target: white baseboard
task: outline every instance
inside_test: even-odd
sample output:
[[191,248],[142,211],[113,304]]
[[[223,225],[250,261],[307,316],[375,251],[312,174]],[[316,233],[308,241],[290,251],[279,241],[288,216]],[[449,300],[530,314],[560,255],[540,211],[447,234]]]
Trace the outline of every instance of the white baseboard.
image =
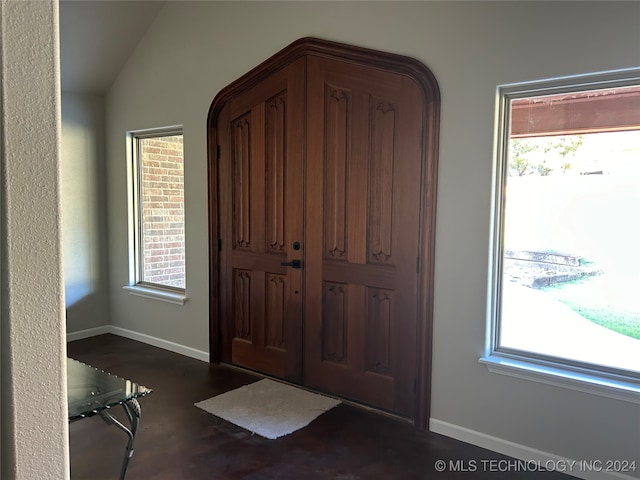
[[110,329],[111,327],[107,325],[103,326],[82,330],[65,334],[67,342],[83,339],[104,334],[111,333]]
[[[462,427],[446,422],[431,418],[429,425],[430,431],[440,434],[523,461],[532,462],[543,467],[547,466],[551,468],[585,480],[637,480],[639,478],[617,472],[605,472],[606,464],[591,464],[589,460],[577,461],[539,450]],[[477,459],[477,467],[482,468],[481,459]],[[446,461],[457,459],[442,459]]]
[[69,333],[67,335],[67,342],[72,341],[108,333],[131,339],[192,358],[206,362],[209,362],[209,353],[159,338],[111,325],[110,325]]

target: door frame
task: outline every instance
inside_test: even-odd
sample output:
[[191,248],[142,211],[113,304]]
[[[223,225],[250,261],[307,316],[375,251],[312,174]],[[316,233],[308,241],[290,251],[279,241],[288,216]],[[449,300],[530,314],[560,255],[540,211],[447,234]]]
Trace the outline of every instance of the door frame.
[[208,197],[209,227],[209,333],[210,363],[219,363],[221,359],[220,318],[218,296],[220,289],[219,233],[218,168],[219,150],[217,136],[217,124],[219,115],[224,105],[237,95],[253,87],[265,78],[301,57],[308,56],[319,56],[377,68],[411,77],[422,91],[425,99],[423,107],[421,195],[420,200],[420,215],[421,219],[419,245],[420,252],[417,307],[416,404],[414,419],[416,427],[427,431],[430,412],[433,315],[435,242],[436,198],[439,136],[440,98],[439,86],[433,74],[424,64],[413,58],[310,37],[306,37],[295,41],[224,88],[215,96],[209,110],[207,121]]

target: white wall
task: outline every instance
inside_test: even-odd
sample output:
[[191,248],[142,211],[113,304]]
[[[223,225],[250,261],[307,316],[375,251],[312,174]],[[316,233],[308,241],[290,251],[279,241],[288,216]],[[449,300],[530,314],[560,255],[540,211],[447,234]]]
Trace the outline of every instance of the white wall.
[[[210,102],[220,89],[297,38],[314,36],[416,57],[430,67],[439,82],[442,95],[441,136],[437,215],[432,419],[441,425],[448,425],[453,435],[472,437],[498,449],[512,444],[575,459],[636,459],[640,467],[640,413],[638,405],[489,373],[478,361],[485,348],[486,310],[495,96],[498,84],[630,67],[640,64],[640,3],[636,2],[371,2],[179,2],[166,4],[123,70],[107,96],[107,126],[112,324],[203,351],[208,349],[208,277],[206,119]],[[181,307],[131,296],[119,288],[127,282],[127,199],[125,131],[180,123],[184,124],[188,303]]]
[[61,176],[63,223],[63,241],[67,332],[72,333],[109,325],[108,268],[108,252],[106,214],[106,192],[104,156],[104,98],[99,96],[67,93],[62,94]]
[[66,385],[66,351],[64,339],[59,171],[60,129],[60,106],[57,2],[20,2],[1,0],[0,5],[0,152],[2,208],[0,218],[1,267],[0,326],[2,330],[1,375],[2,400],[1,461],[0,476],[6,480],[63,480],[69,478]]

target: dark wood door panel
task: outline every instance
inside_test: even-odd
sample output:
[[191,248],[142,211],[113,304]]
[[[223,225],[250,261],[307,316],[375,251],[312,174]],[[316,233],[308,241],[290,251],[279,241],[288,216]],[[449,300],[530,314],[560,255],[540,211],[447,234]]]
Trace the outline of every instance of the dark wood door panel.
[[314,114],[307,117],[307,236],[305,342],[305,382],[316,387],[411,417],[415,409],[417,303],[421,176],[422,92],[405,77],[377,69],[311,57],[308,61],[307,106]]
[[235,97],[229,102],[231,119],[235,119],[252,110],[256,105],[273,102],[276,98],[282,95],[286,95],[286,91],[288,90],[291,72],[291,68],[285,68],[264,79],[256,85],[242,94]]
[[326,281],[344,282],[350,284],[355,284],[361,282],[363,277],[365,277],[367,286],[377,286],[381,288],[393,288],[397,278],[397,273],[395,267],[393,267],[365,264],[358,264],[358,269],[353,269],[352,263],[342,262],[329,262],[325,261],[323,264],[323,279]]
[[399,324],[409,318],[402,302],[406,300],[400,293],[389,289],[328,281],[323,281],[322,315],[319,323],[307,323],[308,333],[319,340],[311,345],[305,345],[308,360],[311,352],[317,350],[319,358],[314,361],[307,361],[305,368],[305,380],[307,385],[410,417],[415,406],[413,393],[415,377],[405,374],[414,370],[410,362],[415,361],[415,338],[398,338],[403,327]]
[[222,352],[225,361],[294,381],[301,381],[302,323],[302,277],[300,273],[282,265],[302,253],[291,249],[292,243],[302,238],[302,154],[303,138],[298,132],[304,120],[304,100],[303,93],[304,61],[298,61],[228,102],[220,114],[219,138],[221,155],[218,166],[220,186],[221,262],[220,300]]

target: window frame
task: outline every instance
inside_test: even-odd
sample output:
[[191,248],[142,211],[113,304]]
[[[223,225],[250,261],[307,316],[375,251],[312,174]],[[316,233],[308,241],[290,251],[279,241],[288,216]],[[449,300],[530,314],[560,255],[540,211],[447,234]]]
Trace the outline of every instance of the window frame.
[[640,376],[628,370],[622,370],[499,346],[502,315],[502,294],[505,218],[505,192],[508,176],[508,161],[511,130],[511,102],[515,100],[546,95],[565,94],[600,89],[640,85],[640,69],[633,68],[620,70],[497,86],[493,171],[492,180],[491,221],[487,302],[487,330],[485,354],[478,360],[492,372],[563,387],[640,404]]
[[[180,305],[187,301],[186,288],[176,287],[143,281],[143,255],[144,255],[142,226],[142,170],[140,154],[140,141],[147,139],[181,135],[184,141],[184,130],[182,125],[128,131],[126,135],[128,166],[128,212],[129,226],[128,230],[129,258],[129,283],[122,287],[133,295],[159,300]],[[185,281],[186,279],[186,264],[185,266]]]

